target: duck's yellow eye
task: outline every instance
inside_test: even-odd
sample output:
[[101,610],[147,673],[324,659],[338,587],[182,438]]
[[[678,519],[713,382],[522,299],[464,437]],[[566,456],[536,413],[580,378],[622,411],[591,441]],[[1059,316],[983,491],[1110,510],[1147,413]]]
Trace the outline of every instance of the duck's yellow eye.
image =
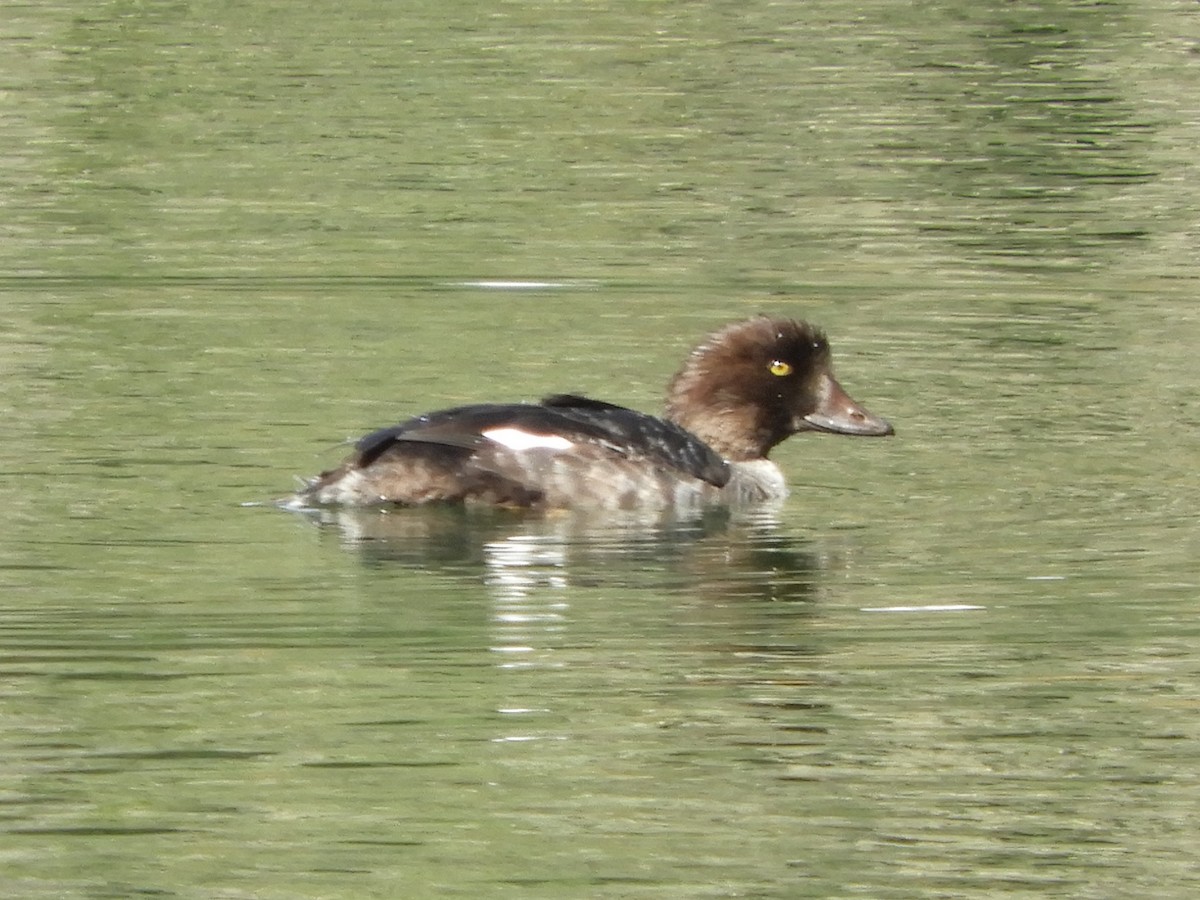
[[793,368],[789,363],[779,360],[773,360],[769,365],[769,370],[773,375],[782,377],[789,375],[793,372]]

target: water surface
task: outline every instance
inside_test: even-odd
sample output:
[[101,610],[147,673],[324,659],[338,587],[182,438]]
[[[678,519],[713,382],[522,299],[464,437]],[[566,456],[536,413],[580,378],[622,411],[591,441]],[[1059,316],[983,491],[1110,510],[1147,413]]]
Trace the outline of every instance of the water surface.
[[[1196,25],[1188,4],[1141,4],[493,4],[382,4],[36,4],[9,9],[1,53],[0,344],[4,534],[0,541],[0,881],[13,897],[996,897],[1192,897],[1196,892],[1198,425]],[[710,328],[759,311],[810,317],[829,330],[842,383],[899,431],[887,442],[804,436],[776,450],[794,493],[779,509],[686,521],[432,511],[309,519],[262,505],[341,456],[344,440],[417,411],[572,390],[654,411],[681,357]]]

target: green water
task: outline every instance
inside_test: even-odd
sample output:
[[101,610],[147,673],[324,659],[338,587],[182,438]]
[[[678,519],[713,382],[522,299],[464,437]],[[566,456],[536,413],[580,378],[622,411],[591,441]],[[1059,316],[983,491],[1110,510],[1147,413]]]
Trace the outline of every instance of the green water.
[[[1190,4],[613,3],[386,4],[59,3],[11,5],[0,33],[0,503],[0,892],[7,897],[1080,897],[1194,897],[1197,785],[1200,406],[1197,402],[1197,23]],[[829,330],[841,383],[899,431],[887,442],[802,436],[775,451],[794,493],[779,511],[685,523],[425,512],[312,521],[260,505],[341,456],[339,442],[418,411],[573,390],[654,411],[681,356],[710,328],[759,310],[812,318]]]

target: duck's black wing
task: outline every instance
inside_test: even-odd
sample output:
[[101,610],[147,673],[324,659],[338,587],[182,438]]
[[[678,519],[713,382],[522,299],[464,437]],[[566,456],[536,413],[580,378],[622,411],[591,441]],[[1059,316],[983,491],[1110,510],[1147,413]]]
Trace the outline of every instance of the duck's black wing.
[[721,488],[730,478],[729,464],[706,444],[676,424],[623,407],[574,395],[561,394],[545,398],[540,404],[476,404],[429,413],[368,434],[356,442],[357,466],[365,468],[396,444],[416,442],[477,451],[494,443],[484,433],[499,428],[517,429],[531,435],[562,436],[575,443],[582,442],[610,454],[634,460],[641,460],[703,480]]
[[554,411],[583,429],[591,428],[602,434],[626,455],[639,455],[655,463],[700,479],[717,487],[724,487],[731,475],[728,463],[708,445],[682,427],[670,421],[606,402],[571,394],[558,394],[543,398],[541,407]]
[[442,410],[417,416],[398,424],[374,431],[359,439],[355,445],[358,455],[358,464],[364,468],[395,444],[401,442],[419,442],[471,449],[486,445],[487,440],[481,433],[509,421],[513,410],[520,410],[524,405],[479,404]]

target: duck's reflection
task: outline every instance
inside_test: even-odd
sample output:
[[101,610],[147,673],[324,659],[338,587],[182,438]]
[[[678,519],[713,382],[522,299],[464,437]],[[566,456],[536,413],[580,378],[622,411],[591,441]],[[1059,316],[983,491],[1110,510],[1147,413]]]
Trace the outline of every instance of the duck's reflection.
[[697,592],[712,597],[801,601],[810,599],[821,560],[808,544],[795,542],[780,530],[777,506],[741,511],[713,507],[690,516],[639,513],[592,515],[564,512],[540,514],[489,509],[448,507],[394,510],[310,510],[305,515],[338,538],[372,567],[394,565],[481,580],[493,600],[501,605],[588,586],[649,587],[667,591]]
[[[325,535],[359,556],[371,570],[400,569],[405,593],[416,583],[422,616],[467,627],[482,640],[488,670],[507,673],[503,680],[488,683],[489,702],[502,721],[491,740],[509,742],[559,740],[591,720],[592,696],[622,697],[640,690],[655,698],[645,708],[668,722],[686,722],[694,713],[692,692],[700,692],[710,704],[730,691],[751,690],[747,710],[734,713],[737,722],[760,723],[763,699],[783,692],[786,704],[795,704],[796,669],[818,654],[819,632],[810,627],[821,606],[815,600],[829,567],[838,565],[810,542],[787,534],[775,509],[758,507],[752,513],[715,509],[693,517],[544,515],[461,508],[308,512]],[[372,594],[387,601],[387,615],[394,614],[398,592],[389,577],[384,591]],[[459,604],[463,594],[484,594],[487,604]],[[662,699],[680,689],[679,701]],[[426,593],[431,578],[440,590]],[[778,742],[775,736],[748,740]]]

